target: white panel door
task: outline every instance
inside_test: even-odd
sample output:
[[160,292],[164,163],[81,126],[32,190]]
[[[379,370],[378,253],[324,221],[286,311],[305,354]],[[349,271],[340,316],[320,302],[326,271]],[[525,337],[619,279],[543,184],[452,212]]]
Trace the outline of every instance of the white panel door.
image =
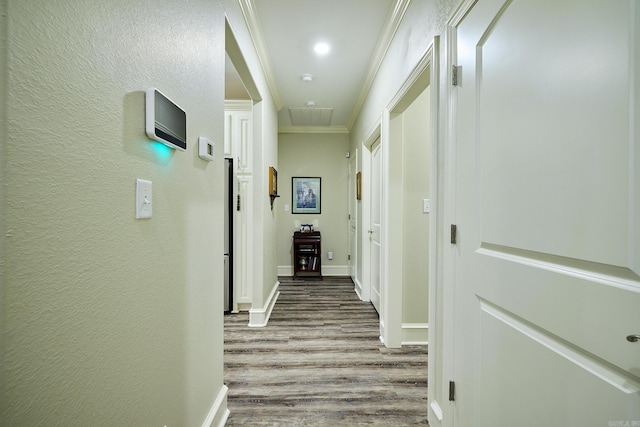
[[631,342],[640,332],[640,79],[639,2],[631,0],[482,0],[452,21],[459,74],[452,100],[454,107],[454,212],[451,218],[457,225],[457,239],[449,254],[453,267],[455,315],[453,361],[455,387],[454,426],[585,426],[640,425],[640,342]]
[[357,220],[356,215],[357,209],[356,186],[356,159],[354,156],[349,163],[349,188],[348,195],[349,193],[348,207],[349,211],[348,216],[348,225],[349,229],[348,233],[349,239],[349,250],[348,265],[349,275],[355,283],[356,279],[355,264],[355,260],[357,259],[356,246],[356,242]]
[[381,277],[381,245],[380,241],[381,233],[382,173],[382,154],[380,138],[372,145],[371,164],[371,180],[370,184],[371,194],[371,216],[370,214],[371,227],[369,231],[370,237],[371,259],[371,291],[370,295],[371,301],[376,310],[380,313],[381,295],[380,289]]

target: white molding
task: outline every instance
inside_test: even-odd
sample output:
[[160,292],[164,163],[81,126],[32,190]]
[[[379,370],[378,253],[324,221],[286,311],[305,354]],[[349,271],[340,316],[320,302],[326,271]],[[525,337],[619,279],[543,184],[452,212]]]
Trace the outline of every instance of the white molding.
[[[349,269],[348,265],[337,265],[325,266],[321,266],[322,276],[349,276]],[[277,267],[277,272],[278,276],[283,276],[290,277],[294,275],[293,266],[289,265],[281,265]]]
[[252,305],[250,302],[248,303],[239,303],[235,305],[237,305],[237,309],[234,311],[232,312],[237,313],[244,311],[248,311],[251,309]]
[[254,5],[253,0],[238,0],[251,38],[254,46],[272,97],[278,111],[283,108],[281,97],[273,73],[269,53],[265,43],[264,34]]
[[332,265],[328,266],[324,265],[322,267],[322,275],[325,276],[349,276],[349,269],[348,265]]
[[250,100],[224,100],[224,111],[253,111],[253,102]]
[[[423,90],[431,84],[431,66],[434,56],[434,41],[432,41],[427,48],[418,62],[412,70],[410,74],[388,104],[387,109],[394,113],[404,112],[407,108]],[[412,97],[410,94],[416,86],[420,91]]]
[[402,323],[402,345],[428,345],[428,341],[429,325],[426,323]]
[[289,265],[285,265],[281,266],[277,266],[277,275],[280,276],[288,277],[292,277],[294,273],[293,268],[293,266]]
[[227,401],[228,387],[225,385],[223,385],[220,390],[202,426],[205,427],[224,427],[225,424],[230,414],[230,412],[227,406]]
[[362,290],[363,290],[362,285],[359,280],[355,279],[353,279],[354,283],[354,290],[355,292],[358,296],[361,301],[366,301],[364,300]]
[[[440,206],[440,197],[443,180],[442,176],[444,168],[440,165],[440,157],[445,151],[443,150],[444,140],[441,139],[440,107],[440,68],[441,54],[440,37],[435,35],[432,45],[432,58],[430,83],[431,89],[431,174],[430,178],[431,214],[429,221],[429,286],[428,323],[434,327],[429,329],[427,340],[429,344],[428,361],[428,378],[437,378],[443,374],[436,359],[443,352],[443,327],[442,322],[443,298],[441,274],[442,268],[442,253],[439,249],[438,243],[443,232],[440,224],[443,210]],[[441,392],[437,395],[436,387],[428,387],[428,398],[433,415],[429,413],[428,420],[433,427],[442,426],[443,412],[437,402],[438,398],[443,398]],[[432,420],[433,416],[438,420]]]
[[280,294],[279,289],[280,282],[278,280],[270,294],[264,307],[260,309],[256,309],[252,308],[249,311],[249,327],[263,327],[267,325],[270,316],[274,306]]
[[407,9],[412,0],[395,0],[393,7],[379,38],[375,49],[370,61],[366,77],[357,100],[351,113],[351,115],[347,124],[347,128],[351,129],[360,112],[362,107],[380,67]]
[[278,133],[295,134],[300,134],[311,133],[318,134],[347,134],[351,131],[345,126],[282,126],[278,128]]
[[259,90],[256,85],[251,72],[244,58],[243,52],[238,43],[228,17],[225,13],[225,51],[237,72],[253,104],[263,101]]

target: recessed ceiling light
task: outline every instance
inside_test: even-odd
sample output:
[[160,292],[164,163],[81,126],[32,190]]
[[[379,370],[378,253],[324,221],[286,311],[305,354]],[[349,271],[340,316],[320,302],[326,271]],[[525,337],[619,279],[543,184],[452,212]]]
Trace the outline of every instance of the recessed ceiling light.
[[306,83],[311,82],[313,80],[313,76],[310,74],[303,74],[301,78]]
[[315,52],[319,55],[324,55],[328,53],[330,49],[330,47],[327,43],[321,42],[319,43],[317,43],[314,47]]

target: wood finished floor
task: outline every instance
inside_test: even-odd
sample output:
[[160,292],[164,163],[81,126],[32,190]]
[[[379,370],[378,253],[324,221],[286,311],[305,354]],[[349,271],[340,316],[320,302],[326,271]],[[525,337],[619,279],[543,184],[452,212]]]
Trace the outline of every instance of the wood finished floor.
[[423,346],[406,346],[401,349],[387,349],[379,341],[378,316],[371,304],[359,300],[350,279],[325,277],[324,281],[280,279],[280,295],[266,328],[248,328],[248,313],[225,315],[225,382],[229,388],[228,404],[231,414],[225,426],[398,426],[427,425],[427,349]]

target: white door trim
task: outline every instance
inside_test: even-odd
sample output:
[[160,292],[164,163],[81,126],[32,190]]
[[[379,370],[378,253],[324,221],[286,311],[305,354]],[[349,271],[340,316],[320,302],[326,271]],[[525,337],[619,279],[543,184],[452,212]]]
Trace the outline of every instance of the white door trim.
[[[397,121],[393,119],[402,114],[427,87],[433,84],[435,72],[433,67],[435,47],[438,42],[437,37],[428,47],[412,71],[387,106],[383,115],[381,140],[383,152],[383,175],[382,192],[383,202],[381,243],[383,247],[381,281],[381,300],[382,309],[381,318],[384,322],[382,338],[386,346],[396,348],[402,346],[402,294],[403,272],[402,264],[403,254],[403,224],[402,209],[396,209],[403,204],[402,198],[403,191],[397,191],[398,184],[394,189],[393,183],[402,182],[402,131],[401,118]],[[433,189],[437,180],[432,178],[437,174],[437,150],[431,157],[431,191],[434,208],[436,204],[437,192]],[[437,105],[431,107],[432,123],[430,142],[433,148],[437,140]],[[430,234],[429,248],[435,247],[437,231]],[[430,267],[435,272],[435,263],[434,258],[436,250],[430,252]],[[437,215],[434,211],[430,218],[430,228],[437,221]],[[431,102],[437,99],[437,90],[431,92]],[[429,276],[430,287],[433,282]]]
[[370,208],[371,210],[371,191],[370,187],[371,163],[371,151],[373,143],[380,137],[381,125],[381,118],[379,118],[367,135],[362,144],[363,146],[361,163],[362,173],[362,189],[361,212],[361,217],[358,222],[358,228],[356,234],[361,243],[362,252],[360,255],[362,259],[361,282],[361,293],[360,298],[364,301],[371,301],[371,280],[370,271],[371,267],[370,246],[371,245],[368,232],[371,227]]

